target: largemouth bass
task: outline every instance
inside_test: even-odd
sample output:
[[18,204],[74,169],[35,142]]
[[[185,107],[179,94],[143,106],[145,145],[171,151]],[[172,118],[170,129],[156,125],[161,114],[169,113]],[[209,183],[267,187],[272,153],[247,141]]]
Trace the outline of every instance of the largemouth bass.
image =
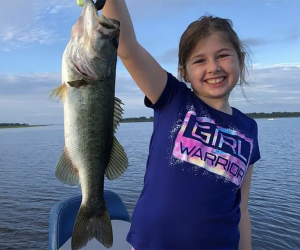
[[118,40],[120,23],[116,20],[109,19],[102,15],[98,15],[97,9],[93,1],[87,0],[84,5],[81,15],[72,28],[70,40],[64,52],[62,62],[62,84],[51,92],[49,96],[60,98],[64,106],[64,129],[65,145],[56,167],[55,174],[58,180],[68,185],[77,186],[80,182],[82,193],[82,201],[72,233],[71,246],[73,250],[82,248],[94,237],[106,247],[111,247],[113,243],[113,235],[110,217],[103,197],[104,181],[104,175],[110,180],[118,178],[127,169],[128,161],[125,151],[114,135],[122,117],[123,110],[121,106],[121,100],[115,97],[115,86]]

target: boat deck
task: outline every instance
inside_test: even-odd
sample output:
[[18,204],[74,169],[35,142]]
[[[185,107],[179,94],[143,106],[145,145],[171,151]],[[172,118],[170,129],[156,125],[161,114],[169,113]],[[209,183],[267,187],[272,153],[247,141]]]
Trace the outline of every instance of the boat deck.
[[[130,223],[125,221],[116,220],[112,220],[113,233],[114,237],[113,246],[108,249],[113,250],[131,250],[131,246],[126,240],[127,234],[129,230],[130,226]],[[106,249],[104,246],[95,239],[93,239],[84,247],[80,249],[85,250],[93,250],[97,249],[101,250],[102,249]],[[71,238],[59,249],[60,250],[71,250]]]
[[[67,250],[71,249],[71,238],[74,225],[76,218],[82,199],[81,195],[78,195],[59,202],[53,207],[50,213],[49,234],[49,250]],[[104,197],[112,224],[113,236],[113,246],[109,249],[115,250],[120,249],[121,250],[131,249],[131,245],[125,240],[129,231],[131,223],[131,218],[121,198],[115,193],[109,190],[104,190]],[[88,242],[86,246],[82,248],[87,250],[94,249],[107,249],[95,239],[93,239]]]

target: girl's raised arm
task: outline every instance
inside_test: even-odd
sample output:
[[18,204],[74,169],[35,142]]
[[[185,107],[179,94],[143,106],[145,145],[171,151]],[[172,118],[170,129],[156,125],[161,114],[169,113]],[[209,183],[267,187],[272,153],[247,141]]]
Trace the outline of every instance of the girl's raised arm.
[[149,53],[138,43],[130,15],[128,9],[124,0],[106,0],[106,2],[102,12],[104,16],[120,21],[120,37],[118,50],[118,54],[124,65],[138,86],[153,104],[158,100],[167,82],[167,73]]

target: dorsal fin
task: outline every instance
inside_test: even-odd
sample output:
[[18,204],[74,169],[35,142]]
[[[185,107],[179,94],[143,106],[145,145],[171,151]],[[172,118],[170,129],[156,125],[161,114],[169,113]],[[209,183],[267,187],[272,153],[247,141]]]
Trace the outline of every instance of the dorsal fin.
[[[118,141],[115,136],[114,136],[112,149],[110,159],[108,165],[106,169],[106,177],[110,180],[116,179],[117,178],[121,176],[126,170],[128,166],[128,159],[123,147],[122,147]],[[113,129],[113,130],[114,135],[119,124],[122,119],[122,116],[123,110],[121,106],[122,103],[121,100],[116,97],[115,98],[114,114]]]
[[109,162],[105,172],[106,176],[109,180],[113,180],[116,179],[122,175],[126,170],[128,166],[128,159],[126,153],[123,148],[118,141],[114,135],[113,142],[113,144]]
[[118,125],[119,127],[119,124],[122,119],[123,110],[121,106],[122,104],[124,105],[121,100],[116,97],[115,97],[114,114],[113,120],[114,118],[113,125],[113,132],[115,135],[115,130],[116,132]]

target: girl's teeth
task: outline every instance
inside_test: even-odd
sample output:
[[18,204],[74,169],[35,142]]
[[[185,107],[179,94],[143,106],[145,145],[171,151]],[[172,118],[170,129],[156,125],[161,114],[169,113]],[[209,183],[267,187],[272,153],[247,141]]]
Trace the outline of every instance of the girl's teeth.
[[208,80],[206,81],[210,84],[216,84],[221,82],[226,78],[224,77],[221,78]]

